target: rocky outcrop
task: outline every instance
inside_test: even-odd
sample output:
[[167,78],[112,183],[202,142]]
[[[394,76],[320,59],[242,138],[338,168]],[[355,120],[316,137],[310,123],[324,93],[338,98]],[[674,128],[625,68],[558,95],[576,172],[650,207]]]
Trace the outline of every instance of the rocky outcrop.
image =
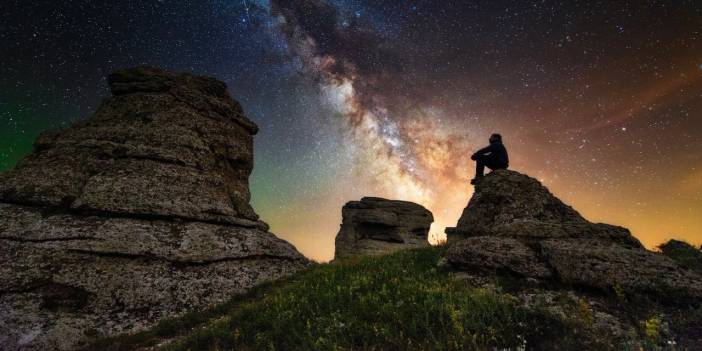
[[250,206],[248,180],[253,167],[253,136],[257,131],[256,125],[245,117],[239,104],[227,95],[225,84],[211,78],[166,72],[155,68],[140,67],[111,74],[108,80],[113,96],[104,100],[95,115],[65,130],[43,133],[35,143],[34,150],[12,170],[0,175],[0,344],[4,350],[27,349],[75,349],[93,337],[142,330],[161,318],[222,302],[263,282],[288,275],[308,265],[308,261],[290,244],[272,235]]
[[595,237],[615,242],[628,247],[643,247],[640,243],[626,228],[600,223],[591,223],[586,220],[576,211],[551,194],[549,190],[535,179],[514,171],[506,170],[498,170],[485,177],[476,187],[473,195],[455,227],[446,228],[447,238],[449,242],[472,236],[492,235],[496,236],[519,237],[523,239],[568,238],[576,237],[591,238]]
[[35,151],[19,163],[15,169],[3,176],[0,185],[0,199],[4,202],[65,208],[74,210],[105,212],[144,217],[157,216],[192,220],[255,225],[257,217],[249,205],[248,177],[253,167],[253,137],[258,127],[245,117],[239,104],[227,95],[225,84],[211,78],[168,73],[153,68],[141,67],[109,75],[109,84],[114,95],[103,102],[94,116],[68,129],[43,133],[35,143]]
[[634,291],[660,297],[699,300],[702,296],[702,276],[692,271],[679,266],[675,261],[659,253],[648,251],[625,228],[604,224],[590,223],[569,206],[565,205],[536,180],[520,173],[507,170],[498,170],[487,175],[476,187],[474,194],[455,228],[446,228],[450,246],[446,253],[447,261],[456,269],[474,272],[504,272],[521,277],[609,291],[613,290]]
[[402,249],[423,247],[429,245],[428,234],[433,218],[431,212],[416,203],[372,197],[365,197],[358,201],[347,202],[342,209],[342,222],[340,230],[336,237],[335,259],[341,259],[359,255],[373,255],[387,253]]

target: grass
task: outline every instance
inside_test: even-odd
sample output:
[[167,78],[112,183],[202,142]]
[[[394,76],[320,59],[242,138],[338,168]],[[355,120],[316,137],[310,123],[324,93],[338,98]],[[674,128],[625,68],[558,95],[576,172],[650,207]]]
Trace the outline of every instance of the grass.
[[363,257],[332,264],[318,265],[287,279],[256,288],[247,295],[233,297],[232,301],[203,312],[193,312],[177,319],[165,320],[148,332],[101,340],[89,349],[111,350],[128,349],[156,344],[161,339],[178,335],[185,335],[164,348],[171,350],[470,350],[501,349],[577,349],[585,345],[590,349],[598,349],[598,343],[584,333],[581,321],[563,319],[544,310],[521,307],[515,299],[497,289],[473,288],[436,267],[443,248],[433,247],[427,249],[404,251],[382,257]]

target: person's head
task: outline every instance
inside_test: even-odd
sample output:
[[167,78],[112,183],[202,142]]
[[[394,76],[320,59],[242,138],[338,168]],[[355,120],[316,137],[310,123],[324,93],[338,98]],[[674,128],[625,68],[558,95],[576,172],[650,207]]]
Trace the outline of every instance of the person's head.
[[502,138],[500,134],[496,133],[495,133],[491,135],[489,141],[490,143],[497,142],[502,142]]

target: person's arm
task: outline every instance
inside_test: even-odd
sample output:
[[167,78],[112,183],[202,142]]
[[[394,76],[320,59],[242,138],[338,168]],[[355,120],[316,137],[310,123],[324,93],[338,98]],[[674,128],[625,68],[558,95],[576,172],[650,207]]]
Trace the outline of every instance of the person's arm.
[[488,153],[493,152],[493,145],[491,144],[475,152],[471,157],[472,161],[476,159],[478,155],[483,155]]

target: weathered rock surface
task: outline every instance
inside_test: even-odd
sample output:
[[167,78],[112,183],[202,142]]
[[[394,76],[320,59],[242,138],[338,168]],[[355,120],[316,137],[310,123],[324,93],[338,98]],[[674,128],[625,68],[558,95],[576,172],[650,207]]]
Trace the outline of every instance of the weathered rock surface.
[[416,203],[372,197],[365,197],[358,201],[347,202],[342,209],[342,222],[340,230],[336,237],[335,259],[341,259],[358,255],[373,255],[387,253],[402,249],[423,247],[429,245],[428,234],[433,218],[431,212]]
[[308,262],[293,246],[269,233],[249,204],[248,178],[253,166],[253,136],[258,128],[244,116],[239,104],[227,95],[225,84],[211,78],[172,73],[146,66],[111,74],[109,81],[113,96],[105,99],[94,116],[68,129],[44,133],[36,140],[34,151],[9,172],[0,175],[0,345],[3,350],[29,349],[44,350],[77,348],[92,337],[145,329],[161,318],[221,302],[260,283],[287,275],[307,266]]
[[516,239],[483,236],[469,238],[457,242],[448,249],[447,256],[454,267],[466,270],[477,268],[499,272],[513,273],[528,277],[541,278],[550,278],[552,274],[549,268],[538,258],[536,253],[525,244]]
[[152,68],[141,67],[109,75],[109,83],[114,96],[104,100],[94,116],[68,129],[43,133],[35,143],[35,151],[19,163],[15,169],[2,176],[0,183],[0,198],[3,202],[67,208],[85,211],[103,211],[130,215],[178,217],[194,220],[239,223],[242,219],[255,222],[258,218],[249,205],[248,177],[253,167],[253,137],[258,128],[243,115],[240,105],[227,95],[225,84],[211,78],[169,73]]
[[702,299],[702,276],[680,266],[664,255],[646,250],[625,228],[604,224],[590,223],[569,206],[565,205],[536,180],[520,173],[507,170],[498,170],[487,175],[476,187],[474,194],[455,228],[446,228],[450,246],[445,257],[453,267],[463,270],[488,272],[505,271],[527,278],[555,281],[563,284],[608,290],[619,289],[648,293],[662,297],[673,296],[690,299]]
[[539,243],[546,260],[551,266],[562,282],[575,285],[582,285],[607,290],[617,286],[627,291],[635,291],[641,293],[649,293],[667,298],[702,298],[702,276],[680,267],[671,259],[659,253],[655,253],[644,249],[626,248],[599,240],[573,239],[550,239]]
[[447,237],[450,242],[466,237],[486,235],[520,237],[524,239],[534,239],[580,237],[590,238],[595,237],[618,242],[624,246],[642,247],[639,241],[625,228],[599,223],[595,224],[587,221],[576,211],[551,194],[549,190],[535,179],[514,171],[506,170],[496,170],[485,177],[476,187],[473,195],[455,227],[446,228]]

